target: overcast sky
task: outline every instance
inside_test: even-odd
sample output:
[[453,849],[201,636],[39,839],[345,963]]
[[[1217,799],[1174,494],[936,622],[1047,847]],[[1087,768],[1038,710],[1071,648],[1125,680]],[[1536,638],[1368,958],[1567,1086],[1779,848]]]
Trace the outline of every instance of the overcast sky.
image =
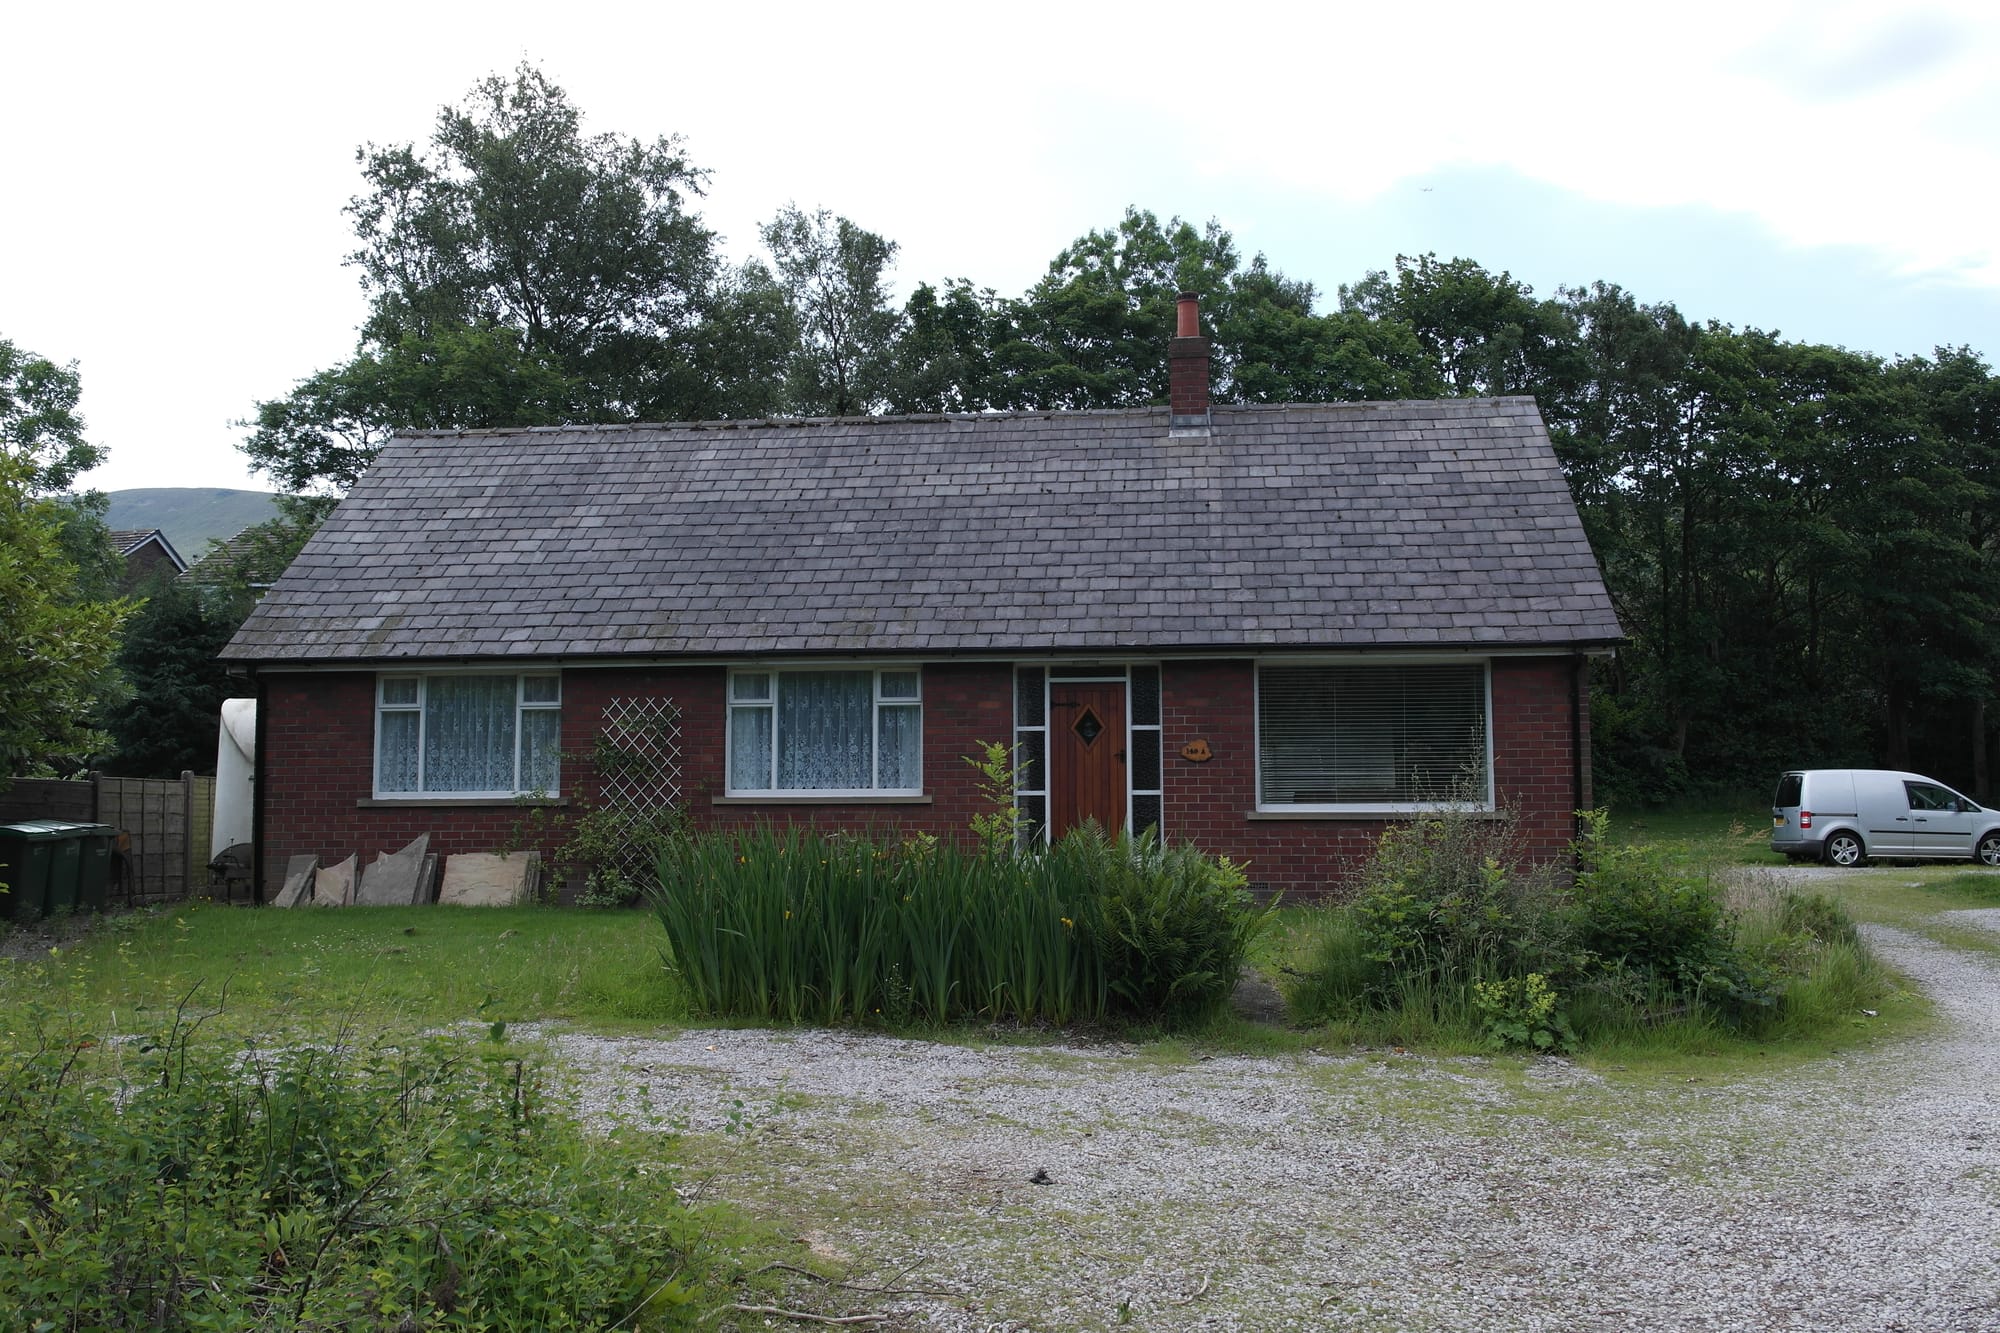
[[1225,225],[1244,251],[1332,292],[1404,252],[1470,256],[1543,292],[1604,278],[1691,315],[1894,356],[1961,344],[2000,354],[2000,5],[1967,3],[1395,4],[720,5],[547,3],[108,6],[75,1],[13,10],[0,29],[0,120],[7,128],[0,226],[0,337],[81,369],[89,436],[112,452],[87,485],[269,487],[244,469],[232,421],[352,352],[364,302],[342,257],[353,245],[341,207],[358,188],[357,145],[425,140],[438,110],[486,74],[537,61],[586,113],[585,132],[683,136],[691,160],[714,173],[700,210],[734,260],[755,253],[755,226],[787,202],[831,209],[899,243],[896,290],[957,275],[1018,295],[1065,243],[1136,206]]

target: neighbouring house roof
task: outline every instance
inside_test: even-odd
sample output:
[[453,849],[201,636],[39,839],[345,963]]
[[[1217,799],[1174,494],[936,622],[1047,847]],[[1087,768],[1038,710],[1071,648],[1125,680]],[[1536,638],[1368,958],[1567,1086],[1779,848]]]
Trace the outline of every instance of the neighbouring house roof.
[[129,563],[150,545],[158,546],[151,559],[156,561],[162,557],[172,562],[177,571],[185,571],[187,564],[161,530],[157,529],[140,530],[110,530],[108,535],[115,552]]
[[1166,409],[554,428],[404,434],[392,442],[235,636],[224,657],[263,664],[760,653],[905,654],[1305,649],[1578,648],[1617,642],[1622,633],[1534,401],[1506,399],[1214,408],[1209,432],[1169,431]]
[[238,532],[230,538],[212,543],[208,550],[187,567],[181,577],[184,582],[209,586],[220,586],[234,583],[239,578],[244,578],[251,590],[269,588],[281,571],[268,570],[265,566],[277,562],[266,559],[263,547],[253,534],[256,530],[254,525]]

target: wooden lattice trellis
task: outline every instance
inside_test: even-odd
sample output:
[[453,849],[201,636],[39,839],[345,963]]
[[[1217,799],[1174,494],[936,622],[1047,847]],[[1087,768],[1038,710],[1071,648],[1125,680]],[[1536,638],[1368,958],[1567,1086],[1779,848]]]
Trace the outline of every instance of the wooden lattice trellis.
[[680,711],[670,698],[655,696],[611,698],[602,711],[597,756],[600,804],[644,822],[652,822],[679,806],[681,782]]

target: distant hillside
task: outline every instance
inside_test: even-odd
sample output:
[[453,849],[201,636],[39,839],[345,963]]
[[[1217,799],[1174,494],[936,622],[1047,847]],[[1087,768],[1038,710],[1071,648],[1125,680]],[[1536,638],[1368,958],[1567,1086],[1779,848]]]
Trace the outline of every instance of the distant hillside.
[[227,539],[244,528],[277,516],[274,494],[258,491],[215,488],[144,488],[109,492],[108,526],[114,529],[161,529],[186,562],[192,563],[202,557],[211,539]]

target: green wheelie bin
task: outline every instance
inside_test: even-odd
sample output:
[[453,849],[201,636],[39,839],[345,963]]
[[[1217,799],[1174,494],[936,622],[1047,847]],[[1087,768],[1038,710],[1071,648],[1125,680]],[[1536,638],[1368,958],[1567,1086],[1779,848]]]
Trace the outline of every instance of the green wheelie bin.
[[64,821],[34,821],[41,824],[49,831],[52,839],[44,914],[50,916],[72,914],[77,908],[83,843],[74,831],[80,826]]
[[0,827],[0,882],[8,886],[0,896],[0,917],[23,922],[36,921],[46,913],[50,873],[56,850],[66,839],[47,825],[52,821],[25,821]]
[[72,833],[79,843],[79,858],[77,905],[79,911],[100,912],[106,907],[116,831],[110,824],[80,823],[72,826]]

